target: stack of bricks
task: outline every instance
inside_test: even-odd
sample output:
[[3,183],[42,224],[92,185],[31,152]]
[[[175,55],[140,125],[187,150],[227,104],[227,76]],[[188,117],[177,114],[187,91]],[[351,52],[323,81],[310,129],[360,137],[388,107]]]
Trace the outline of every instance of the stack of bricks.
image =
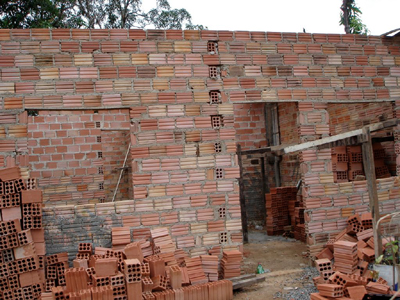
[[349,181],[353,181],[357,179],[358,177],[356,176],[364,176],[363,165],[363,159],[362,150],[361,146],[348,146],[347,149],[347,153],[349,160]]
[[304,215],[304,211],[305,209],[303,205],[302,197],[301,195],[297,195],[297,200],[296,198],[294,209],[289,211],[291,219],[291,223],[294,227],[294,238],[303,242],[307,241],[306,240],[305,224]]
[[235,277],[240,276],[240,267],[242,260],[242,254],[241,252],[236,250],[231,250],[233,251],[224,251],[223,257],[221,261],[221,265],[223,278],[231,278]]
[[[363,167],[363,158],[361,146],[344,146],[342,147],[336,147],[332,148],[332,166],[335,182],[339,183],[358,180],[365,178]],[[381,143],[373,143],[373,150],[376,178],[378,179],[383,178],[387,178],[391,176],[389,169],[385,162],[386,155],[385,150]]]
[[335,182],[347,182],[348,180],[348,161],[349,161],[347,152],[346,151],[346,147],[334,147],[336,148],[332,148],[332,168]]
[[375,167],[375,171],[376,177],[377,179],[382,178],[387,178],[391,176],[388,166],[385,164],[385,160],[386,156],[385,150],[381,144],[379,143],[374,143],[373,146],[373,151]]
[[[57,277],[57,281],[53,281],[53,287],[46,283],[46,290],[42,295],[42,299],[62,300],[66,299],[85,300],[101,299],[116,300],[167,299],[191,299],[232,299],[232,282],[228,280],[218,280],[218,256],[207,255],[179,260],[179,250],[174,265],[167,266],[167,262],[155,254],[146,257],[141,251],[140,244],[136,243],[129,244],[122,249],[115,250],[106,248],[96,247],[93,252],[91,243],[81,243],[78,248],[79,252],[73,263],[74,267],[69,269],[66,252],[47,257],[47,277]],[[240,266],[242,258],[241,251],[224,251],[224,257],[222,261],[225,278],[229,278],[240,275]],[[62,272],[56,267],[63,264]],[[178,266],[177,261],[182,261]],[[52,279],[48,278],[47,283]]]
[[218,269],[219,261],[218,256],[212,255],[201,255],[200,257],[201,259],[202,267],[206,276],[208,279],[208,281],[213,282],[218,280]]
[[52,255],[46,257],[46,279],[44,289],[47,291],[51,290],[54,287],[60,285],[65,285],[66,283],[65,274],[65,270],[69,268],[68,259],[68,254],[64,252],[65,253],[60,253]]
[[40,295],[45,278],[44,263],[45,248],[44,239],[44,231],[42,228],[42,195],[41,191],[36,189],[36,180],[22,175],[19,167],[11,167],[0,170],[0,209],[1,213],[0,224],[0,298],[5,300],[22,299],[38,299]]
[[[342,293],[341,299],[363,299],[364,295],[368,293],[385,294],[391,294],[390,288],[385,280],[380,277],[374,282],[372,272],[368,269],[368,265],[375,260],[374,253],[374,240],[372,236],[372,218],[371,213],[365,213],[361,215],[354,215],[348,218],[348,226],[340,233],[335,238],[328,241],[325,248],[321,252],[317,254],[315,263],[320,275],[312,279],[320,292],[309,295],[311,300],[315,300],[332,299],[328,297],[338,297]],[[337,296],[332,295],[337,292]]]
[[284,231],[284,226],[290,225],[289,210],[289,205],[290,201],[296,200],[297,194],[297,189],[294,187],[280,187],[276,188],[271,188],[270,193],[265,195],[267,216],[266,217],[266,226],[268,235],[273,235],[282,234]]
[[123,247],[130,243],[131,237],[130,228],[128,227],[113,227],[112,230],[112,245],[114,249],[119,248],[125,248]]
[[334,265],[336,270],[343,273],[348,274],[352,274],[356,270],[358,261],[357,250],[357,243],[353,242],[339,240],[333,244],[334,250],[335,263]]

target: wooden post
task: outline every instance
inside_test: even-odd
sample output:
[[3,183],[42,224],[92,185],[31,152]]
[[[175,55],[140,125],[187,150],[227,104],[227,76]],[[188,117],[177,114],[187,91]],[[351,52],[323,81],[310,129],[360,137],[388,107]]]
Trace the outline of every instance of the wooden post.
[[243,241],[244,243],[248,243],[248,231],[247,216],[246,205],[244,195],[243,173],[242,162],[241,145],[237,144],[237,148],[238,162],[240,170],[239,186],[240,192],[240,197],[241,217],[243,236]]
[[379,257],[382,253],[382,241],[379,233],[377,230],[376,224],[380,217],[379,209],[378,196],[376,182],[375,166],[373,152],[372,142],[370,129],[364,126],[363,131],[365,141],[362,145],[363,163],[368,186],[369,196],[369,204],[373,219],[373,227],[374,245],[375,257]]
[[[267,179],[265,169],[265,155],[264,155],[260,158],[262,181],[262,195],[263,199],[262,203],[263,203],[262,211],[264,216],[266,216],[266,207],[265,196],[267,188]],[[266,218],[263,219],[263,224],[266,225]]]

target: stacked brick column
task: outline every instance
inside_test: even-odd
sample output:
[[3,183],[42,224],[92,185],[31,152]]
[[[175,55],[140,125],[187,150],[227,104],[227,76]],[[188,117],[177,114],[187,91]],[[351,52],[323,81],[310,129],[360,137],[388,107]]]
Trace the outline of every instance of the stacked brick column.
[[[331,197],[337,192],[333,178],[331,158],[331,149],[319,150],[311,148],[300,152],[300,159],[303,183],[302,187],[303,199],[307,215],[307,209],[310,217],[314,215],[309,209],[323,207],[329,208],[333,206]],[[313,102],[305,103],[298,103],[299,110],[298,121],[299,126],[298,129],[300,142],[312,141],[329,135],[329,117],[326,111],[327,104]],[[316,233],[324,232],[320,222],[315,222],[318,218],[311,218],[306,219],[306,231],[309,235],[308,243],[311,249],[313,244],[318,243]],[[340,217],[340,210],[332,211],[331,219],[336,219]],[[331,228],[324,231],[333,231],[337,230],[337,226],[336,221],[330,223]]]
[[[394,143],[396,159],[396,172],[399,177],[400,175],[400,125],[399,125],[395,128],[394,129],[394,136],[395,140]],[[400,100],[397,100],[394,104],[394,108],[395,116],[396,118],[400,118]]]

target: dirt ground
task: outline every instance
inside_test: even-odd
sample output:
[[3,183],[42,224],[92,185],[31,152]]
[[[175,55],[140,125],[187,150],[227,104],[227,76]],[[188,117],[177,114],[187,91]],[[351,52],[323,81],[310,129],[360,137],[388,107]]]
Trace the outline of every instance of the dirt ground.
[[302,287],[302,282],[299,278],[303,271],[303,268],[309,266],[309,259],[305,256],[307,249],[305,244],[294,239],[277,236],[267,236],[265,232],[261,231],[251,231],[249,234],[249,244],[244,245],[244,268],[245,274],[255,273],[258,263],[261,263],[264,269],[270,271],[264,275],[266,281],[242,289],[235,292],[234,296],[234,300],[260,299],[285,299],[280,296],[294,289]]

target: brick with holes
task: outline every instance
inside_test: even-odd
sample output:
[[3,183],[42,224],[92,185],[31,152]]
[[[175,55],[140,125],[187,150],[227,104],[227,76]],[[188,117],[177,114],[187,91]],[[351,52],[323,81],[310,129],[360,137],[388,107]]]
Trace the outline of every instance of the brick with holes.
[[142,288],[143,292],[151,292],[153,288],[153,282],[150,277],[142,277]]
[[168,282],[166,277],[164,276],[159,275],[157,276],[151,278],[151,279],[153,282],[153,291],[162,291],[166,290]]
[[126,282],[129,283],[136,282],[140,282],[142,274],[141,273],[141,264],[139,260],[137,259],[127,259],[125,260],[124,261],[124,273],[126,278]]
[[90,243],[79,243],[78,248],[78,252],[81,253],[87,253],[92,254],[93,250],[92,248],[92,244]]
[[7,277],[8,285],[10,289],[16,289],[20,287],[19,280],[19,275],[15,274],[16,275],[9,276]]
[[26,203],[42,203],[43,201],[42,194],[42,190],[38,190],[31,189],[33,190],[23,190],[21,193],[21,201],[23,204]]
[[116,275],[112,276],[110,276],[110,282],[111,286],[120,286],[125,284],[125,275],[120,272],[119,271]]
[[97,275],[92,275],[91,278],[93,285],[93,286],[98,287],[102,286],[106,286],[110,285],[110,277],[101,277]]

